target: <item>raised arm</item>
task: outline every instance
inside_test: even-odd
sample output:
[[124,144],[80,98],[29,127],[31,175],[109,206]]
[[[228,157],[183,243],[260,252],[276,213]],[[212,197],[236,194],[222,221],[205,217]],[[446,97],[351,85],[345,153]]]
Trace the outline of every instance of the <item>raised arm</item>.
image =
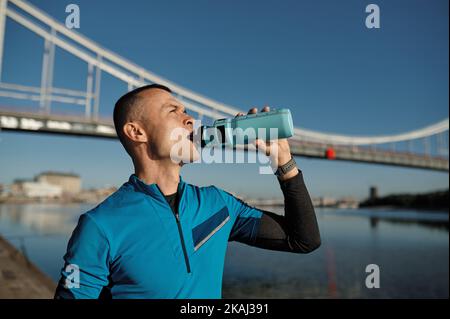
[[296,175],[286,180],[279,182],[284,196],[285,210],[284,216],[278,215],[272,212],[262,210],[263,214],[260,222],[256,237],[253,243],[248,243],[254,246],[267,249],[300,253],[307,253],[311,252],[319,247],[321,243],[320,234],[313,205],[305,184],[302,171],[298,170]]
[[[288,170],[282,174],[278,175],[278,180],[284,196],[285,210],[284,217],[271,212],[261,210],[263,214],[260,219],[254,221],[255,229],[251,238],[243,238],[238,240],[253,246],[268,249],[301,253],[307,253],[312,251],[319,247],[321,243],[320,234],[313,205],[304,181],[302,171],[297,168],[294,161],[291,161],[292,157],[287,139],[278,139],[280,140],[266,142],[259,140],[256,141],[256,147],[270,157],[272,168],[278,168],[282,166]],[[248,113],[251,114],[257,112],[257,108],[251,108]],[[266,112],[271,109],[267,106],[262,109],[262,112]],[[237,116],[244,115],[240,112]]]

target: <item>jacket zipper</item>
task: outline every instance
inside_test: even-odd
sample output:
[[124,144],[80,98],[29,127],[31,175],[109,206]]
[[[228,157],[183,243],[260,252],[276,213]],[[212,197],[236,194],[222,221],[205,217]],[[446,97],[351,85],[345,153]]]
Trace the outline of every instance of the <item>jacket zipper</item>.
[[[175,216],[178,230],[181,242],[184,257],[187,270],[188,273],[191,273],[191,270],[189,261],[186,248],[182,230],[178,211],[177,213],[173,212]],[[180,205],[180,204],[183,193],[182,191],[178,202],[178,210]],[[164,195],[157,185],[159,192],[164,196]],[[166,199],[164,203],[168,204]],[[172,210],[170,207],[168,209]],[[178,189],[177,192],[179,191]]]
[[190,265],[186,249],[181,225],[179,215],[180,214],[176,213],[175,216],[177,223],[177,225],[181,241],[182,247],[183,252],[187,270],[188,273],[191,273]]

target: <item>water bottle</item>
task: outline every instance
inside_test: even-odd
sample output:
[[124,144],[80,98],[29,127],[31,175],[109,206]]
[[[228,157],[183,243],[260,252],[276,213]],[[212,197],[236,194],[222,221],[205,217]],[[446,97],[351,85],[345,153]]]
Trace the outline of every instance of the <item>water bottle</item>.
[[286,138],[293,136],[293,123],[291,114],[289,109],[284,108],[280,109],[274,109],[270,111],[244,115],[233,118],[228,118],[215,120],[213,126],[200,126],[200,131],[201,147],[245,145],[252,142],[256,139],[267,141]]

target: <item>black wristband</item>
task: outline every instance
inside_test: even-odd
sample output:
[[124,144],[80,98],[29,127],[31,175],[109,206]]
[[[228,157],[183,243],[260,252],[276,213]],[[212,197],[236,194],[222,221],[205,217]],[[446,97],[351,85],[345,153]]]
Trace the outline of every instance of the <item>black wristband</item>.
[[291,157],[291,158],[288,162],[283,165],[279,166],[275,173],[276,176],[280,177],[284,175],[296,167],[296,163],[293,157]]

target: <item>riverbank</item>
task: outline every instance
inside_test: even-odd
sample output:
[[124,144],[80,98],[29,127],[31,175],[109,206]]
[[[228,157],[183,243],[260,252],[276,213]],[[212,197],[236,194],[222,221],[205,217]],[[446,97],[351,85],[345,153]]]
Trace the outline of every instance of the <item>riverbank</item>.
[[43,273],[20,252],[8,242],[0,236],[0,299],[49,299],[53,298],[54,292],[56,287],[56,283],[46,275]]
[[0,197],[0,204],[29,204],[40,203],[63,204],[61,205],[70,204],[77,204],[81,203],[90,204],[96,204],[101,202],[117,190],[117,187],[108,187],[106,188],[90,189],[86,189],[82,190],[78,193],[65,193],[59,196],[50,196],[34,197],[26,196],[26,194],[20,193],[15,194],[11,193],[3,194]]
[[428,211],[438,211],[449,212],[449,189],[439,191],[417,194],[393,194],[381,197],[367,199],[359,204],[361,208],[374,208],[385,207],[401,209]]

